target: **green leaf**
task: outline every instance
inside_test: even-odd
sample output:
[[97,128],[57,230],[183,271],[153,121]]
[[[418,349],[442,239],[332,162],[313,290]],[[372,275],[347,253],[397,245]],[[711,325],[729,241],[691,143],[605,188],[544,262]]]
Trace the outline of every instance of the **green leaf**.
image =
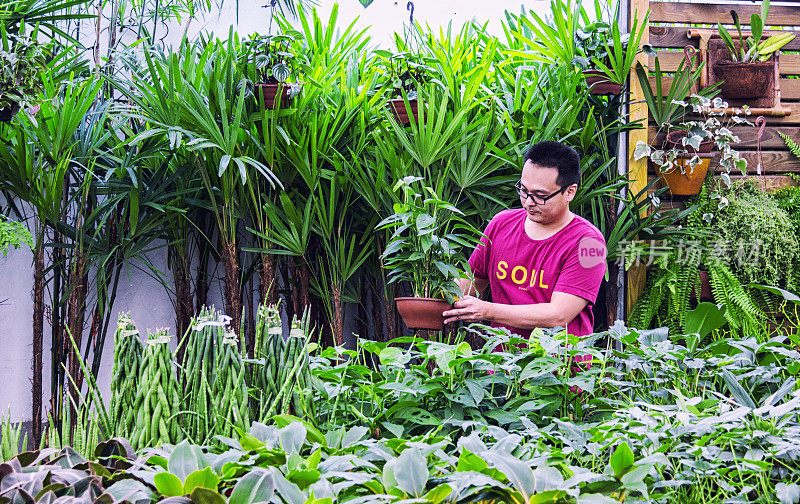
[[264,442],[249,434],[243,433],[239,438],[240,445],[241,445],[243,450],[248,451],[257,451],[266,446]]
[[725,307],[719,304],[719,306],[709,302],[700,302],[696,308],[687,312],[684,325],[685,332],[699,334],[701,338],[726,324],[726,320],[724,316],[725,311]]
[[228,154],[226,154],[221,157],[219,164],[218,176],[222,176],[226,170],[232,158],[232,156]]
[[190,497],[193,504],[226,504],[225,498],[216,491],[202,487],[198,487],[191,493]]
[[191,473],[186,479],[184,483],[184,494],[191,494],[195,488],[200,487],[216,490],[219,484],[220,479],[213,471],[210,467],[205,468],[205,469]]
[[723,369],[723,377],[726,384],[733,397],[740,405],[748,407],[752,409],[756,409],[756,405],[750,395],[741,385],[736,377],[731,372],[726,369]]
[[434,226],[435,222],[435,218],[429,214],[421,214],[417,216],[416,223],[417,230],[420,231],[426,230]]
[[293,415],[284,414],[271,417],[276,423],[276,425],[280,428],[284,427],[292,422],[301,422],[306,430],[306,436],[307,440],[313,443],[318,443],[323,446],[327,446],[327,442],[325,438],[317,428],[312,424]]
[[319,480],[321,474],[319,471],[312,469],[294,469],[289,471],[286,477],[288,480],[297,485],[300,489],[304,489],[308,487]]
[[775,488],[778,500],[782,504],[796,504],[800,499],[800,485],[793,483],[788,484],[781,482],[776,484]]
[[753,283],[747,285],[747,286],[767,291],[782,297],[786,300],[795,303],[800,304],[800,296],[797,295],[789,291],[776,287]]
[[188,441],[184,440],[175,447],[168,461],[168,471],[178,477],[181,481],[185,481],[189,474],[209,466],[202,451],[199,446],[190,445]]
[[436,487],[425,494],[424,498],[432,504],[439,504],[451,494],[453,490],[448,484],[442,483]]
[[184,495],[183,485],[180,479],[176,476],[168,472],[160,472],[154,476],[155,485],[157,490],[165,497],[181,496]]
[[589,494],[581,494],[577,500],[577,504],[618,504],[618,501],[612,498],[602,494],[594,493]]
[[156,497],[154,492],[144,484],[139,481],[131,479],[126,479],[118,481],[107,488],[105,493],[111,495],[116,502],[128,501],[128,502],[151,501]]
[[271,471],[260,467],[254,467],[251,471],[244,475],[234,487],[229,500],[229,504],[253,504],[261,502],[269,502],[273,495],[275,486]]
[[610,464],[616,477],[619,478],[629,470],[633,464],[635,459],[632,451],[627,442],[624,442],[619,445],[612,455],[610,460]]
[[487,451],[479,454],[482,458],[491,464],[507,478],[511,486],[522,495],[523,498],[527,503],[535,492],[535,479],[531,467],[526,463],[509,454],[499,452]]
[[403,451],[397,459],[397,464],[394,471],[394,476],[397,482],[397,487],[407,494],[416,497],[421,497],[423,493],[429,477],[427,462],[424,456],[416,449],[409,448]]

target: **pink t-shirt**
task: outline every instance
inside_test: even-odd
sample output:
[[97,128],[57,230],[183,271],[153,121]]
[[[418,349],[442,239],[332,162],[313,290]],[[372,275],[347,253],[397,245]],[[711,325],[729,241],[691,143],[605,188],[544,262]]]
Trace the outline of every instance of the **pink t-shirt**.
[[[602,233],[586,219],[576,215],[568,225],[549,238],[535,241],[526,234],[524,227],[527,214],[524,208],[501,211],[488,224],[481,242],[472,253],[469,263],[476,278],[488,278],[494,303],[520,305],[550,302],[552,294],[557,291],[582,297],[588,301],[587,306],[566,327],[571,335],[584,336],[593,333],[593,321],[592,307],[596,300],[601,282],[606,272],[606,245]],[[530,331],[509,327],[512,332],[526,336],[530,335]]]

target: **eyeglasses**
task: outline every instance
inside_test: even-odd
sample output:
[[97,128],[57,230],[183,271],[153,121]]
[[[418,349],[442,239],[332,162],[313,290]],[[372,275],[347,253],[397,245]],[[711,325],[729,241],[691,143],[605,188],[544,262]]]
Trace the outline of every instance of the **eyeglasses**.
[[519,181],[515,183],[515,188],[520,197],[524,200],[531,198],[535,204],[540,205],[544,205],[546,201],[565,191],[570,185],[562,187],[557,191],[545,196],[535,195],[537,194],[529,193],[523,189]]

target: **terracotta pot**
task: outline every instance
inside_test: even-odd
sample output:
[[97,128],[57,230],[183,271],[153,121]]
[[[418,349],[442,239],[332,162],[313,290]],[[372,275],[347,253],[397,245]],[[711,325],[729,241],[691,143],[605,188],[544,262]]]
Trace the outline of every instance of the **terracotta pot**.
[[721,92],[724,97],[731,99],[750,99],[766,97],[771,93],[768,87],[775,70],[773,61],[759,62],[751,62],[745,63],[722,60],[715,63],[713,69],[716,77],[724,81],[721,86]]
[[701,142],[700,145],[699,150],[696,150],[690,145],[683,146],[681,140],[689,134],[688,130],[677,130],[669,133],[667,136],[665,144],[665,148],[670,150],[677,149],[684,149],[690,153],[711,153],[714,144],[713,140],[706,140]]
[[412,116],[409,116],[403,98],[395,98],[387,101],[388,104],[398,122],[403,125],[408,125],[411,121],[411,117],[416,121],[418,109],[418,104],[417,99],[409,99],[409,108],[412,114]]
[[[699,275],[701,286],[700,301],[704,301],[715,302],[715,298],[712,290],[710,285],[709,276],[709,272],[706,270],[700,270]],[[697,301],[696,296],[694,290],[691,290],[690,301],[694,302]]]
[[452,305],[440,299],[428,298],[406,297],[395,298],[397,309],[407,326],[412,329],[442,330],[444,326],[444,318],[441,313],[453,307]]
[[256,84],[256,86],[260,91],[259,95],[261,96],[264,102],[264,107],[271,110],[275,108],[276,97],[280,91],[280,106],[282,109],[287,107],[291,100],[289,95],[290,89],[290,84],[286,83],[282,83],[278,84]]
[[675,160],[676,166],[667,172],[662,172],[657,165],[655,168],[657,173],[668,187],[671,195],[684,196],[695,195],[699,193],[706,176],[711,160],[711,156],[700,158],[700,163],[692,169],[688,164],[689,158]]
[[584,70],[583,72],[590,94],[595,95],[619,95],[624,87],[620,84],[610,81],[604,73],[596,70]]

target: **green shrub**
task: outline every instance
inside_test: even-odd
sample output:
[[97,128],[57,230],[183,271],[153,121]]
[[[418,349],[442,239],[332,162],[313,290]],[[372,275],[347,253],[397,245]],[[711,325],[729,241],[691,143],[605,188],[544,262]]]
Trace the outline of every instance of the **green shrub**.
[[[792,291],[797,290],[796,276],[792,273],[795,266],[800,260],[800,230],[787,211],[779,205],[778,200],[772,196],[759,190],[754,181],[747,181],[736,185],[724,194],[730,203],[719,211],[712,225],[715,239],[729,247],[721,251],[721,258],[727,257],[735,259],[729,263],[743,284],[756,283],[780,287]],[[736,258],[732,256],[743,253],[746,257]]]

